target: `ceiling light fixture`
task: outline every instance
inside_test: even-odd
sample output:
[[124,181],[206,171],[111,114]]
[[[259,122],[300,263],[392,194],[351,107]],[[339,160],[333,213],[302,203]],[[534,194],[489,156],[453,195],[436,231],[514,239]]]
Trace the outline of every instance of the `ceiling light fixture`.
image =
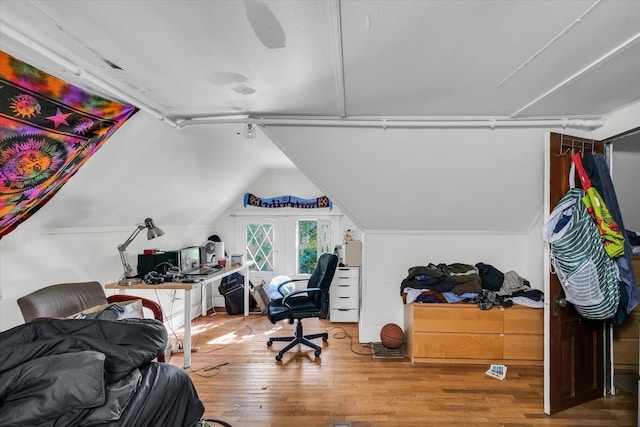
[[256,137],[256,133],[255,129],[251,123],[250,123],[246,125],[244,129],[244,134],[245,138],[249,139],[253,139]]

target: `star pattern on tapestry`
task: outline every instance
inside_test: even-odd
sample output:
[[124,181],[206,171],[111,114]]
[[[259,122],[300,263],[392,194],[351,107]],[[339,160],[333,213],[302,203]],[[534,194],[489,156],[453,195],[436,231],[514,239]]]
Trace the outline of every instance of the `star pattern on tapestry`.
[[45,73],[5,53],[0,50],[0,238],[14,229],[49,201],[59,190],[87,161],[124,122],[139,110],[135,107],[123,104],[94,95]]

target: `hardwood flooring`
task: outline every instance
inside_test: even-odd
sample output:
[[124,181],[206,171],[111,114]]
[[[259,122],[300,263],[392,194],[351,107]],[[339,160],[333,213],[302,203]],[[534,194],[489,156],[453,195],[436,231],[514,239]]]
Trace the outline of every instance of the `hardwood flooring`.
[[[193,321],[193,345],[199,347],[199,351],[192,353],[192,366],[188,371],[206,408],[205,416],[223,419],[235,427],[253,426],[294,427],[348,425],[352,427],[385,426],[635,426],[637,421],[637,395],[635,391],[619,390],[616,396],[605,398],[550,416],[543,413],[543,369],[539,367],[508,367],[507,376],[503,381],[486,376],[484,372],[489,366],[450,366],[412,365],[408,359],[373,359],[368,344],[358,343],[358,324],[346,323],[337,324],[317,319],[303,320],[305,334],[329,330],[329,340],[323,344],[321,358],[315,359],[312,349],[300,346],[285,353],[282,362],[275,362],[275,354],[286,344],[275,342],[270,349],[265,345],[269,336],[292,335],[295,327],[283,321],[273,326],[265,316],[253,314],[248,317],[227,315],[219,312]],[[183,367],[183,354],[172,354],[169,363]]]

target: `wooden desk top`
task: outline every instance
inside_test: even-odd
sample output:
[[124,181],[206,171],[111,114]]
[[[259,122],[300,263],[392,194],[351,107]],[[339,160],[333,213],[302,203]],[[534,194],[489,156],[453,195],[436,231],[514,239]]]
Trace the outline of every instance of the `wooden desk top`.
[[240,265],[233,266],[229,265],[207,276],[194,276],[201,280],[193,283],[175,282],[167,282],[159,284],[138,283],[138,284],[125,285],[118,282],[106,284],[105,289],[176,289],[191,290],[196,288],[203,284],[213,281],[221,279],[233,273],[246,269],[255,262],[251,261]]

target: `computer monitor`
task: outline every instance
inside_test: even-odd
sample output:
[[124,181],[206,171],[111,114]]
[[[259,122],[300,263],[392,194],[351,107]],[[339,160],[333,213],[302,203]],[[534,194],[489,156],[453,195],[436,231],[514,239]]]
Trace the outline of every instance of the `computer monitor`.
[[200,246],[193,246],[191,247],[187,247],[180,250],[180,268],[182,273],[187,272],[199,268],[201,264],[200,259]]

